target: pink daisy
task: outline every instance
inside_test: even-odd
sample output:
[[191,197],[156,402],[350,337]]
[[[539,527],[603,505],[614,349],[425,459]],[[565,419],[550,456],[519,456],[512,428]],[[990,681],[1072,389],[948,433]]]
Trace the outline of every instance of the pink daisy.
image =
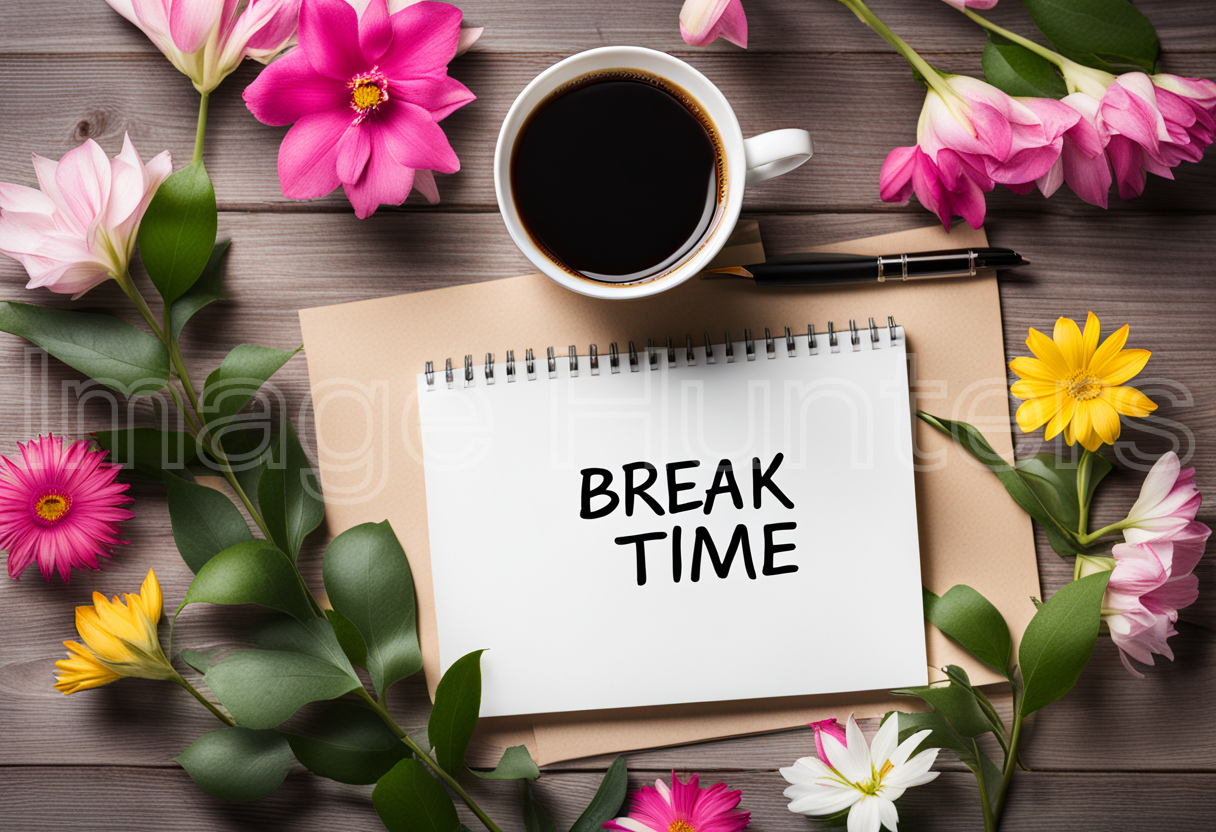
[[98,556],[108,557],[116,545],[130,542],[119,538],[119,523],[134,515],[122,506],[133,501],[125,493],[130,485],[114,482],[121,466],[103,461],[107,451],[92,451],[86,441],[78,441],[65,448],[63,438],[49,435],[19,445],[23,465],[0,456],[0,547],[8,552],[8,573],[14,580],[35,559],[44,578],[49,581],[57,568],[65,584],[69,581],[71,568],[99,569]]
[[729,790],[723,782],[704,789],[699,787],[699,775],[693,774],[687,783],[680,781],[673,773],[671,788],[663,780],[656,780],[654,787],[644,787],[634,794],[629,815],[604,823],[603,827],[621,832],[739,832],[749,825],[750,813],[736,810],[742,794],[740,790]]
[[270,126],[293,124],[280,147],[278,167],[284,197],[310,200],[326,195],[341,185],[360,219],[370,216],[381,204],[400,205],[415,187],[433,204],[439,200],[433,172],[455,173],[460,163],[438,122],[475,98],[469,90],[447,74],[447,64],[456,55],[461,37],[462,12],[451,4],[421,1],[390,15],[386,0],[371,0],[361,16],[344,0],[303,0],[299,21],[299,46],[269,65],[244,92],[244,101],[257,119]]

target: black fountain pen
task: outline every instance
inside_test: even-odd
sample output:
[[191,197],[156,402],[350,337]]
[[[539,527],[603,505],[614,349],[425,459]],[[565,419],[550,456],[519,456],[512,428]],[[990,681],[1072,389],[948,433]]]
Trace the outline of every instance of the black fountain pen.
[[762,264],[712,270],[706,276],[731,276],[752,279],[758,286],[809,286],[914,280],[932,278],[975,277],[980,270],[1013,268],[1030,263],[1011,249],[993,248],[975,248],[877,256],[816,253],[776,257]]

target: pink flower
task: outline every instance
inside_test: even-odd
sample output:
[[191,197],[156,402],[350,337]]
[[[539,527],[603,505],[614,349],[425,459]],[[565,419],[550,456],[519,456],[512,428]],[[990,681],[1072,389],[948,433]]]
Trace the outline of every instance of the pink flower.
[[[1084,93],[1077,92],[1067,96],[1061,101],[1078,112],[1081,118],[1065,132],[1061,155],[1051,169],[1037,180],[1037,185],[1045,197],[1050,197],[1065,182],[1082,200],[1107,209],[1112,176],[1106,152],[1107,137],[1100,130],[1098,123],[1099,101]],[[1030,183],[1022,185],[1009,185],[1010,189],[1020,193],[1028,193],[1032,187]]]
[[461,10],[446,3],[420,1],[390,16],[385,0],[371,0],[361,18],[344,0],[304,0],[300,15],[299,46],[269,66],[243,93],[247,106],[262,123],[278,126],[294,123],[281,145],[277,166],[284,196],[298,200],[322,197],[341,185],[360,219],[372,215],[380,204],[401,204],[415,186],[434,204],[439,198],[432,171],[454,174],[460,164],[438,122],[475,98],[468,89],[447,75],[446,64],[455,56],[460,36]]
[[1193,536],[1194,530],[1190,527],[1203,525],[1193,522],[1201,505],[1201,494],[1195,486],[1195,468],[1181,469],[1178,455],[1171,451],[1161,456],[1146,477],[1137,500],[1122,523],[1125,540],[1130,544],[1138,544],[1163,538],[1173,539],[1179,536]]
[[831,736],[847,748],[847,740],[845,728],[834,717],[825,720],[809,723],[814,732],[816,748],[819,759],[824,761],[828,759],[824,749],[823,735]]
[[961,11],[965,8],[989,9],[993,8],[997,4],[998,0],[945,0],[948,4]]
[[686,0],[680,12],[680,24],[681,34],[685,42],[692,46],[699,47],[706,46],[721,37],[743,48],[747,47],[748,30],[746,17],[740,0]]
[[749,825],[750,813],[736,810],[742,794],[740,790],[729,790],[723,782],[705,789],[699,788],[699,775],[693,774],[687,783],[680,781],[673,773],[671,788],[662,780],[656,780],[654,787],[644,787],[633,795],[629,814],[603,824],[604,828],[625,832],[739,832]]
[[1198,579],[1192,572],[1203,554],[1210,528],[1194,522],[1192,532],[1170,539],[1162,538],[1139,544],[1117,544],[1112,550],[1114,564],[1102,605],[1103,616],[1125,667],[1135,676],[1143,679],[1143,675],[1131,665],[1130,658],[1150,666],[1154,665],[1153,654],[1162,655],[1173,661],[1173,653],[1166,640],[1177,634],[1174,626],[1178,619],[1178,611],[1192,604],[1198,596]]
[[121,0],[105,0],[121,15],[141,29],[178,70],[189,77],[200,94],[210,92],[248,56],[265,64],[290,44],[295,35],[300,0]]
[[62,438],[47,435],[20,446],[22,465],[0,456],[0,547],[8,551],[8,573],[15,580],[31,562],[37,561],[42,576],[49,581],[57,568],[65,583],[69,581],[71,568],[99,569],[98,556],[110,556],[114,546],[129,542],[119,538],[119,523],[134,515],[122,506],[133,501],[123,493],[130,487],[114,481],[121,466],[103,461],[107,452],[90,450],[88,443],[78,440],[65,449]]
[[880,174],[880,192],[884,201],[905,202],[914,191],[925,206],[936,213],[948,229],[953,214],[960,214],[975,228],[983,222],[985,208],[982,193],[997,183],[1015,186],[1032,183],[1049,172],[1061,156],[1065,134],[1082,116],[1063,102],[1037,98],[1013,98],[985,82],[965,76],[938,76],[931,84],[918,124],[917,146],[892,150]]
[[33,164],[41,190],[0,182],[0,252],[22,263],[30,277],[27,288],[45,287],[53,292],[79,296],[109,278],[119,278],[127,272],[142,217],[158,186],[173,171],[169,151],[162,152],[145,166],[128,137],[124,136],[123,150],[111,161],[93,139],[66,153],[59,162],[33,155]]

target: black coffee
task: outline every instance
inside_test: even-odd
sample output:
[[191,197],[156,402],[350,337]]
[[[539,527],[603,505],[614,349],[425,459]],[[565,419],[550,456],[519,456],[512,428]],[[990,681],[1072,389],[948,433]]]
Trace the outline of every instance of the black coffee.
[[611,70],[582,78],[557,91],[530,116],[516,140],[510,170],[516,208],[533,241],[567,270],[593,280],[612,283],[634,282],[664,274],[696,251],[716,219],[721,201],[724,160],[711,123],[684,91],[658,77],[632,70]]

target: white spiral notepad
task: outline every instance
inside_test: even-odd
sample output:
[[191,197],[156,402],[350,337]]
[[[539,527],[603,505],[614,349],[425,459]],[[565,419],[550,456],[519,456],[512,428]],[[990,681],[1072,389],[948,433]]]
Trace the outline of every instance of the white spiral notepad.
[[442,669],[466,653],[484,648],[482,716],[496,716],[896,688],[927,683],[906,347],[903,329],[889,324],[780,334],[720,343],[686,337],[654,346],[562,351],[520,359],[512,352],[417,375],[432,568]]

